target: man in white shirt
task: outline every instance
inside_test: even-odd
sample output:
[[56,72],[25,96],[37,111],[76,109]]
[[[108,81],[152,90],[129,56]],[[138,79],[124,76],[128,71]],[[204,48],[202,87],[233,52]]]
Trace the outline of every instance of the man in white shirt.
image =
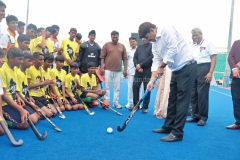
[[[131,47],[131,49],[127,51],[128,60],[127,61],[127,71],[128,75],[127,73],[128,85],[128,104],[124,106],[126,107],[124,108],[127,108],[132,109],[133,107],[133,82],[136,68],[135,68],[133,60],[135,51],[136,51],[137,45],[137,39],[134,37],[130,37],[129,40]],[[140,88],[139,95],[140,99],[141,99],[142,91],[142,84]]]
[[209,100],[209,95],[210,83],[212,79],[213,72],[216,64],[216,54],[217,56],[216,50],[214,44],[210,41],[203,39],[202,32],[200,28],[193,28],[192,30],[192,34],[193,38],[196,43],[192,47],[194,59],[197,61],[197,76],[195,80],[194,85],[192,92],[191,98],[192,112],[193,116],[185,121],[188,122],[196,122],[200,126],[205,126],[208,118]]
[[2,35],[1,24],[3,18],[5,18],[5,13],[6,7],[5,2],[4,4],[1,0],[0,2],[0,46],[2,49],[2,38],[1,40]]
[[164,69],[167,64],[172,71],[172,75],[170,85],[169,101],[168,105],[167,116],[165,120],[164,125],[159,129],[154,129],[153,132],[158,133],[169,133],[168,135],[160,139],[161,141],[168,142],[182,141],[183,137],[183,130],[185,123],[187,115],[192,88],[197,74],[197,65],[193,58],[191,50],[187,43],[178,31],[173,27],[165,27],[162,29],[157,28],[156,25],[149,22],[145,22],[140,25],[138,33],[140,38],[145,38],[153,41],[152,52],[154,57],[152,67],[152,75],[149,83],[147,88],[151,87],[152,90],[154,88],[153,81],[156,77],[160,78],[163,74]]

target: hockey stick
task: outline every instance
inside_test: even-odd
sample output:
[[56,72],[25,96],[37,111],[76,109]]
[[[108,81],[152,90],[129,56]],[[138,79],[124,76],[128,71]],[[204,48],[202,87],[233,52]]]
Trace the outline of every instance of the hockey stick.
[[98,99],[99,102],[107,106],[109,109],[122,116],[123,115],[110,107],[108,106],[110,105],[107,105],[103,102]]
[[[117,130],[120,132],[122,132],[126,127],[134,114],[139,108],[139,106],[144,99],[150,91],[149,92],[150,88],[149,88],[145,93],[141,99],[139,101],[134,107],[130,114],[124,123],[122,127],[122,128],[119,126],[117,126]],[[155,84],[158,78],[156,77],[154,81],[153,80],[153,84]]]
[[[53,114],[52,117],[56,117],[56,114],[52,112],[52,111],[49,100],[48,99],[48,95],[46,89],[46,87],[44,87],[45,94],[45,98],[47,103],[47,105],[49,109]],[[44,81],[43,70],[42,72],[42,67],[40,67],[41,77],[42,81]]]
[[65,119],[65,117],[58,106],[56,100],[54,99],[53,98],[51,93],[49,93],[49,95],[55,106],[57,110],[60,114],[60,116],[58,116],[62,119]]
[[[27,120],[29,124],[29,125],[33,131],[35,135],[36,135],[39,140],[44,140],[47,136],[47,132],[45,131],[44,130],[43,135],[41,135],[31,120],[27,115]],[[21,104],[18,103],[19,106],[23,108]]]
[[41,110],[39,110],[40,114],[53,126],[55,127],[53,128],[60,132],[63,131],[55,125],[50,119],[43,114]]
[[23,144],[23,140],[21,138],[17,143],[15,140],[8,128],[4,122],[4,120],[0,118],[0,123],[6,134],[12,145],[16,146],[17,147],[22,145]]
[[31,128],[39,140],[44,140],[47,136],[47,132],[45,131],[44,130],[43,135],[40,134],[37,129],[33,123],[30,119],[31,118],[27,117],[28,121],[29,124]]
[[75,96],[79,99],[84,106],[85,109],[89,115],[94,115],[96,113],[94,112],[90,112],[86,104],[85,104],[77,93],[77,91],[73,91]]

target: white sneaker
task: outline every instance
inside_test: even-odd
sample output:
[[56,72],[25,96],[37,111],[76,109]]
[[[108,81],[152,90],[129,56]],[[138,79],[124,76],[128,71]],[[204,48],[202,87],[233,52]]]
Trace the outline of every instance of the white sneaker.
[[131,106],[128,104],[123,107],[128,108]]
[[142,108],[142,106],[139,106],[139,110],[143,109]]
[[117,109],[122,109],[122,107],[119,103],[115,103],[114,102],[113,107],[119,108]]

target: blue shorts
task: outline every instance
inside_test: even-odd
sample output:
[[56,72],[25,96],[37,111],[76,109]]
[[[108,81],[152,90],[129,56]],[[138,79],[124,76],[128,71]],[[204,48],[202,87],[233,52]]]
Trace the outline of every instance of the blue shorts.
[[[6,121],[10,121],[11,123],[12,124],[8,126],[11,128],[16,128],[17,125],[21,123],[21,117],[20,112],[11,106],[9,105],[5,105],[7,106],[2,106],[3,114],[4,117]],[[27,106],[23,106],[24,109],[29,112],[29,115],[33,114],[33,113]]]

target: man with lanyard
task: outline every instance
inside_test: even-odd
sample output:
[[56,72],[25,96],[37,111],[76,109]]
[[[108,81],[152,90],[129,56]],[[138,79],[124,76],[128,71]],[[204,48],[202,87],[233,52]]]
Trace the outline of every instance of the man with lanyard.
[[214,44],[210,41],[203,39],[202,34],[202,32],[200,28],[195,28],[193,29],[192,30],[192,34],[193,38],[196,43],[193,46],[193,52],[194,58],[197,62],[197,76],[195,80],[194,85],[192,92],[191,98],[192,112],[193,116],[185,121],[188,122],[196,122],[200,126],[205,126],[208,118],[209,102],[209,95],[210,83],[212,79],[213,72],[216,64],[216,54],[217,56],[216,50]]
[[96,63],[97,67],[99,67],[101,63],[100,55],[101,53],[101,47],[95,42],[94,41],[96,37],[96,33],[95,30],[91,30],[88,35],[89,41],[85,42],[80,45],[79,54],[77,59],[78,65],[79,63],[79,68],[82,74],[83,73],[88,73],[87,64],[88,62],[92,62]]
[[147,87],[153,89],[154,87],[153,82],[156,77],[160,78],[163,74],[164,69],[167,64],[172,71],[172,75],[170,85],[169,101],[168,105],[167,116],[165,120],[164,125],[159,129],[154,129],[153,132],[158,133],[169,133],[168,135],[160,139],[161,141],[168,142],[182,141],[183,137],[183,130],[186,120],[189,104],[192,88],[196,77],[197,71],[197,65],[193,58],[191,50],[187,43],[179,32],[173,27],[165,27],[162,29],[158,28],[153,24],[149,22],[145,22],[140,25],[138,33],[140,38],[145,38],[150,40],[154,42],[152,48],[152,52],[154,57],[152,67],[152,75]]

